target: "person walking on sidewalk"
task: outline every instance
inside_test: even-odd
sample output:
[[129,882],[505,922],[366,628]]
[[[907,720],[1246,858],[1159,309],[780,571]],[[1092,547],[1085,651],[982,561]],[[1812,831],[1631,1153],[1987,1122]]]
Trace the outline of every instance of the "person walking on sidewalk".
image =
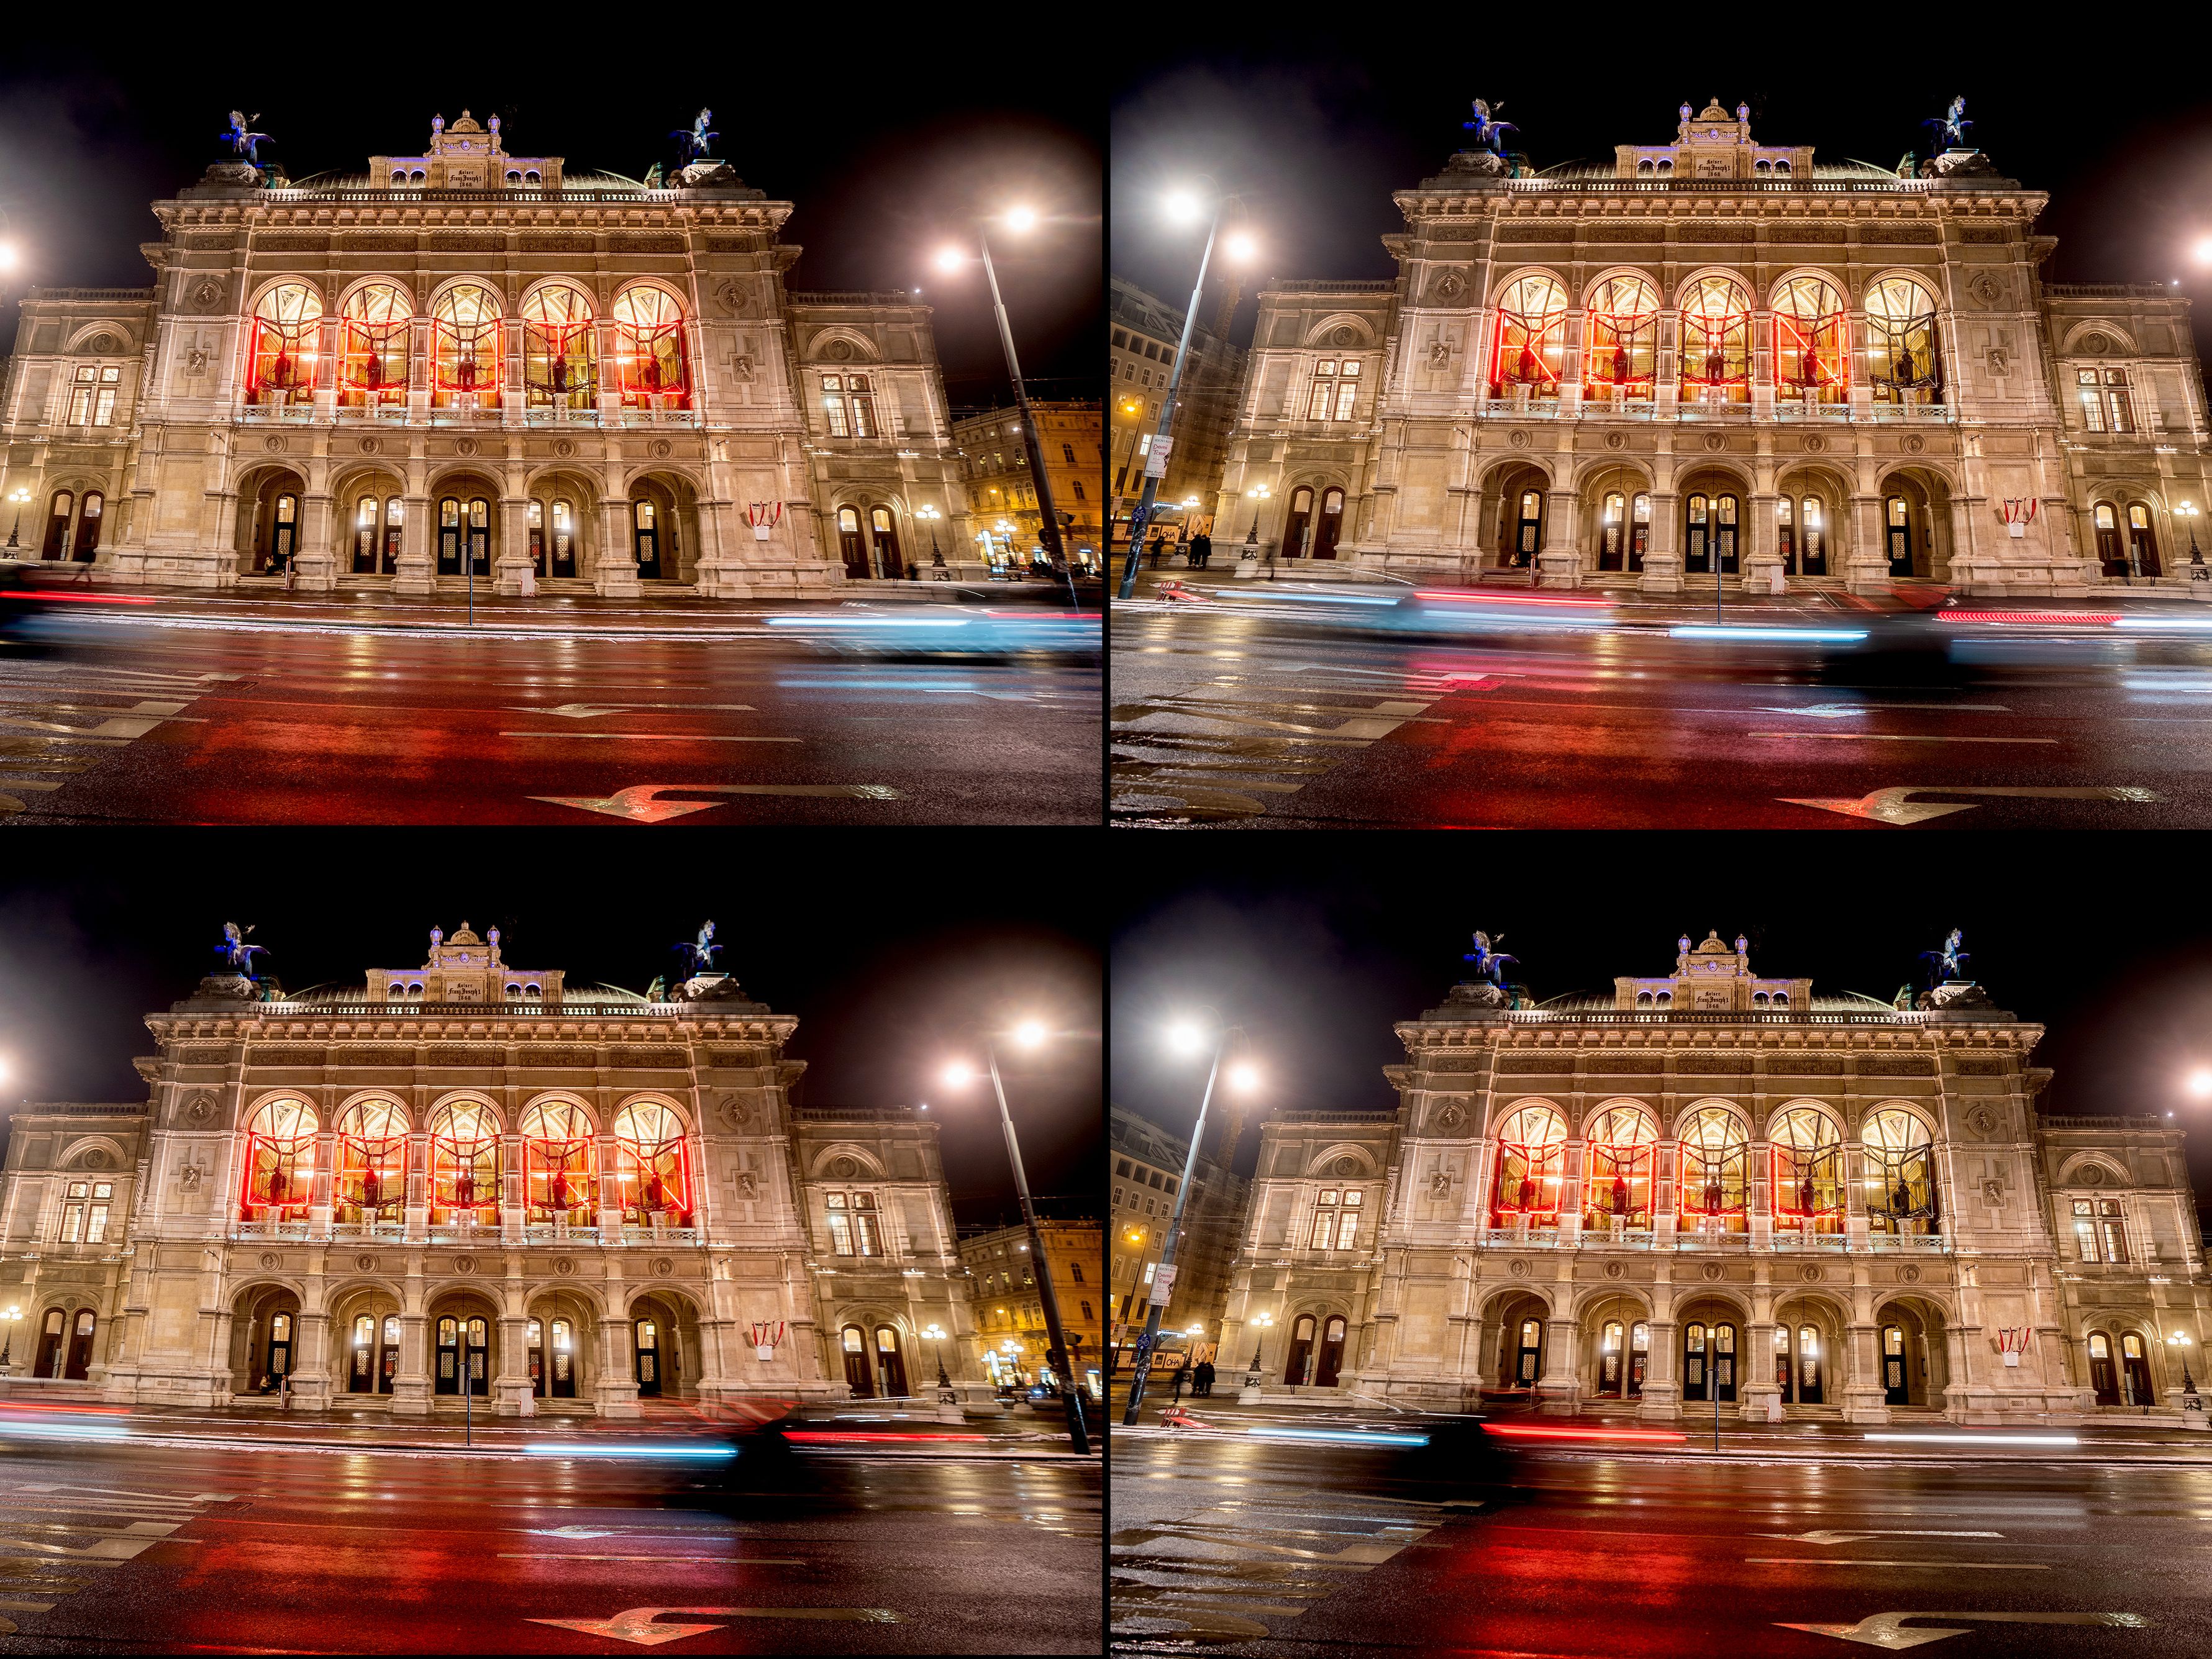
[[1209,1358],[1200,1362],[1197,1369],[1194,1397],[1211,1398],[1215,1377],[1215,1367]]
[[1172,1374],[1170,1405],[1179,1404],[1182,1391],[1185,1383],[1188,1367],[1177,1367]]
[[1191,538],[1192,562],[1194,568],[1207,568],[1212,550],[1210,536],[1201,531]]

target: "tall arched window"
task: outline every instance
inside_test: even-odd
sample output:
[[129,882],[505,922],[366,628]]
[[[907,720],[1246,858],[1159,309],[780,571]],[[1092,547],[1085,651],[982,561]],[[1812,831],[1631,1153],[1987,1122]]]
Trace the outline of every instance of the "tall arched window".
[[1826,547],[1823,506],[1819,497],[1807,495],[1802,501],[1802,540],[1803,574],[1812,576],[1826,575]]
[[[104,510],[104,495],[99,490],[88,490],[84,495],[79,517],[73,552],[75,561],[88,562],[94,556],[99,544]],[[2155,556],[2152,553],[2148,574],[2155,574]],[[2142,510],[2138,507],[2130,507],[2130,516]]]
[[1297,558],[1304,552],[1306,533],[1310,522],[1314,493],[1310,487],[1301,485],[1292,492],[1281,546],[1281,555],[1285,558]]
[[[2147,1346],[2141,1334],[2136,1332],[2123,1332],[2120,1341],[2124,1376],[2126,1384],[2127,1403],[2138,1407],[2157,1404],[2148,1360]],[[88,1316],[80,1315],[80,1321]]]
[[1680,379],[1683,400],[1691,404],[1747,401],[1750,366],[1750,303],[1745,291],[1736,283],[1718,275],[1697,277],[1684,291],[1680,300]]
[[351,1224],[369,1224],[383,1218],[398,1219],[404,1210],[407,1117],[397,1103],[382,1099],[354,1103],[343,1110],[337,1122],[337,1157],[332,1197],[336,1218]]
[[527,1220],[541,1223],[565,1221],[580,1211],[588,1224],[596,1203],[596,1141],[592,1125],[583,1108],[571,1102],[533,1103],[521,1118]]
[[1650,1116],[1638,1106],[1621,1104],[1603,1109],[1588,1127],[1584,1209],[1584,1225],[1595,1228],[1614,1224],[1641,1229],[1652,1225],[1651,1200],[1656,1129]]
[[1864,1133],[1869,1214],[1875,1231],[1893,1233],[1926,1234],[1936,1230],[1939,1209],[1933,1164],[1933,1150],[1928,1129],[1915,1114],[1894,1106],[1877,1111],[1869,1119]]
[[256,1109],[247,1121],[242,1212],[246,1219],[303,1216],[312,1197],[319,1118],[313,1109],[302,1100],[285,1098],[266,1102]]
[[1567,307],[1565,289],[1549,275],[1534,273],[1514,279],[1505,289],[1498,307],[1497,335],[1491,379],[1491,396],[1507,397],[1524,386],[1531,398],[1557,398],[1559,388]]
[[1640,275],[1620,275],[1607,277],[1593,286],[1586,298],[1583,373],[1586,396],[1599,399],[1618,391],[1620,396],[1641,399],[1651,398],[1656,357],[1658,295],[1652,284]]
[[498,405],[501,384],[500,301],[498,296],[486,286],[465,282],[444,291],[431,307],[434,336],[433,404],[440,407],[494,408]]
[[1905,277],[1891,277],[1875,283],[1867,293],[1868,372],[1875,401],[1892,403],[1942,403],[1942,391],[1934,298],[1923,287]]
[[1686,1223],[1705,1229],[1738,1231],[1745,1230],[1748,1193],[1748,1142],[1741,1122],[1733,1113],[1718,1105],[1698,1108],[1680,1130],[1680,1170],[1678,1185],[1679,1210]]
[[1341,488],[1332,486],[1324,490],[1314,540],[1312,556],[1316,560],[1334,560],[1340,535],[1346,494]]
[[409,380],[409,337],[412,314],[411,302],[396,284],[374,281],[349,294],[341,304],[339,398],[343,406],[363,408],[386,404],[404,405]]
[[2117,507],[2110,501],[2097,501],[2093,507],[2093,516],[2098,554],[2103,574],[2109,576],[2128,574],[2128,567],[2119,528],[2119,519]]
[[459,1101],[441,1108],[431,1123],[432,1218],[434,1222],[483,1222],[491,1218],[498,1204],[498,1121],[489,1107],[474,1101]]
[[671,1107],[654,1102],[639,1102],[624,1107],[615,1119],[617,1190],[625,1223],[639,1224],[658,1216],[676,1225],[689,1226],[691,1208],[684,1125]]
[[1620,570],[1624,569],[1626,501],[1621,491],[1609,491],[1603,495],[1600,507],[1598,568],[1601,570]]
[[551,283],[535,289],[524,300],[521,311],[524,320],[524,374],[527,403],[533,406],[589,409],[596,396],[596,354],[592,301],[581,289],[568,283]]
[[1774,1121],[1768,1132],[1772,1151],[1772,1200],[1778,1227],[1833,1235],[1843,1231],[1844,1206],[1843,1152],[1841,1133],[1831,1117],[1814,1107],[1789,1108]]
[[42,556],[46,559],[60,559],[66,550],[69,530],[76,501],[75,492],[69,489],[57,489],[51,498],[51,508],[42,548]]
[[1800,276],[1783,282],[1774,295],[1774,383],[1780,395],[1830,404],[1845,400],[1849,381],[1849,346],[1847,321],[1842,297],[1832,285],[1819,276]]
[[634,407],[659,404],[678,408],[688,407],[688,382],[684,365],[684,337],[682,312],[674,298],[657,288],[640,285],[625,289],[615,299],[611,313],[615,325],[617,377],[623,405]]
[[1702,492],[1692,492],[1685,501],[1686,529],[1684,545],[1684,569],[1686,574],[1705,573],[1711,569],[1711,507],[1710,496]]
[[897,579],[904,576],[905,571],[896,530],[896,517],[891,507],[878,504],[870,509],[870,520],[872,538],[881,574],[886,579]]
[[315,385],[319,356],[319,328],[324,308],[319,295],[302,283],[280,283],[264,292],[256,304],[250,338],[247,402],[276,404],[310,399]]
[[1564,1117],[1550,1105],[1535,1104],[1520,1108],[1510,1114],[1500,1129],[1491,1225],[1508,1226],[1524,1218],[1530,1226],[1556,1227],[1559,1206],[1566,1130]]
[[[2150,510],[2144,502],[2129,502],[2126,511],[2130,558],[2134,574],[2154,579],[2161,574]],[[96,494],[87,494],[84,512],[88,517],[96,516]],[[81,526],[79,538],[79,557],[83,556],[84,538]]]
[[871,574],[867,548],[857,509],[848,505],[839,508],[836,515],[841,555],[846,576],[850,579],[866,580]]

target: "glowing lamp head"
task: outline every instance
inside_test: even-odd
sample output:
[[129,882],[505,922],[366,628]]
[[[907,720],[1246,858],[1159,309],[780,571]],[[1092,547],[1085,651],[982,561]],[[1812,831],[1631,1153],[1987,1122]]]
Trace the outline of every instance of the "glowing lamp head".
[[1025,234],[1036,226],[1038,216],[1033,210],[1026,206],[1016,206],[1007,210],[1004,216],[1005,222],[1010,229],[1018,234]]
[[1248,234],[1239,232],[1231,235],[1225,241],[1225,250],[1230,257],[1240,262],[1248,261],[1257,256],[1258,247],[1256,240]]
[[1012,1034],[1014,1042],[1022,1048],[1033,1049],[1042,1046],[1046,1040],[1048,1033],[1045,1026],[1040,1020],[1030,1019],[1022,1022],[1015,1027]]
[[2199,1099],[2212,1098],[2212,1068],[2200,1067],[2191,1073],[2186,1085],[2189,1093],[2194,1097]]
[[1206,1039],[1205,1033],[1199,1026],[1188,1022],[1181,1022],[1170,1027],[1165,1035],[1167,1044],[1175,1053],[1186,1056],[1196,1054],[1204,1049]]
[[1259,1087],[1261,1078],[1258,1067],[1249,1061],[1241,1061],[1229,1067],[1228,1080],[1232,1088],[1242,1093],[1250,1093]]
[[934,263],[940,270],[950,272],[957,270],[964,262],[964,256],[958,249],[948,246],[939,251],[935,256]]
[[963,1087],[974,1080],[975,1075],[973,1066],[963,1061],[954,1061],[945,1066],[941,1074],[942,1079],[947,1086],[957,1088]]
[[1164,212],[1170,220],[1180,224],[1188,224],[1195,222],[1203,213],[1203,206],[1196,194],[1188,191],[1176,191],[1167,196],[1164,203]]
[[0,241],[0,271],[11,270],[17,267],[21,259],[20,252],[14,243]]
[[2191,251],[2192,257],[2198,264],[2212,264],[2212,235],[2201,237],[2193,244]]

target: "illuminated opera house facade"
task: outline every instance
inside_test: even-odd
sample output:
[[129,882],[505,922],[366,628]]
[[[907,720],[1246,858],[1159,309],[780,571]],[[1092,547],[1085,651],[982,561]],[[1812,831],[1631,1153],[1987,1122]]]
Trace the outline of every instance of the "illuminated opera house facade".
[[1407,1058],[1386,1071],[1401,1101],[1395,1114],[1287,1111],[1267,1122],[1236,1251],[1220,1349],[1224,1372],[1242,1373],[1257,1353],[1261,1397],[1274,1401],[1376,1400],[1453,1409],[1531,1399],[1547,1411],[1616,1410],[1650,1419],[1833,1417],[1851,1422],[2087,1420],[2103,1411],[2179,1418],[2207,1328],[2202,1259],[2180,1131],[2162,1117],[2052,1117],[2035,1106],[2050,1073],[2030,1064],[2042,1030],[1996,1007],[1977,985],[1949,982],[1907,1007],[1753,974],[1744,940],[1681,940],[1673,972],[1524,1007],[1487,981],[1458,985],[1441,1006],[1395,1027]]
[[1912,168],[1815,161],[1811,149],[1755,142],[1744,106],[1680,115],[1672,143],[1620,146],[1611,160],[1527,172],[1488,149],[1460,152],[1440,173],[1394,196],[1406,228],[1383,240],[1400,272],[1388,282],[1274,281],[1266,285],[1215,521],[1318,574],[1394,574],[1423,580],[1625,585],[1668,593],[1720,572],[1763,592],[1807,582],[1869,588],[1916,576],[1984,592],[2080,593],[2104,583],[2190,585],[2191,513],[2205,503],[2206,402],[2185,301],[2167,288],[2058,286],[2039,274],[2057,240],[2033,228],[2048,198],[2000,175],[1980,151],[1956,148]]
[[955,549],[965,545],[967,519],[927,307],[906,293],[793,294],[785,282],[801,250],[781,238],[793,206],[745,186],[726,163],[698,161],[651,185],[507,153],[496,117],[483,126],[465,114],[435,125],[424,155],[372,157],[368,173],[290,181],[272,169],[228,162],[154,209],[162,235],[142,249],[156,274],[149,289],[36,289],[26,300],[0,416],[5,490],[27,490],[14,556],[88,562],[95,580],[218,589],[292,568],[307,590],[384,586],[418,594],[473,580],[500,591],[742,598],[906,576],[917,547],[914,520],[943,518]]
[[369,970],[365,984],[292,995],[238,976],[217,976],[149,1023],[160,1052],[137,1062],[149,1097],[136,1105],[26,1105],[11,1113],[0,1229],[14,1327],[14,1393],[40,1384],[118,1401],[215,1404],[283,1394],[291,1407],[637,1415],[642,1399],[708,1403],[744,1394],[838,1400],[936,1395],[940,1357],[957,1395],[989,1395],[972,1362],[968,1297],[933,1123],[908,1108],[799,1107],[788,1097],[805,1065],[782,1057],[798,1022],[747,999],[731,976],[708,973],[650,997],[514,965],[465,924],[412,968]]

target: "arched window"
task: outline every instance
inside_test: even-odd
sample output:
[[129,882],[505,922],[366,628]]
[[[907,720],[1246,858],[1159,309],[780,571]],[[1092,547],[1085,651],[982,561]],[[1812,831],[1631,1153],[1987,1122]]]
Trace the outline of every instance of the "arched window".
[[1711,507],[1710,496],[1702,492],[1694,492],[1686,498],[1685,505],[1686,531],[1684,544],[1684,569],[1686,573],[1704,573],[1709,571],[1711,541]]
[[1905,404],[1942,402],[1942,390],[1934,297],[1923,288],[1906,278],[1891,277],[1875,283],[1867,293],[1868,370],[1875,401]]
[[1340,534],[1346,494],[1341,488],[1332,486],[1324,489],[1314,541],[1312,556],[1316,560],[1334,560]]
[[672,1109],[658,1103],[641,1102],[625,1106],[614,1120],[618,1195],[625,1222],[636,1224],[658,1217],[675,1225],[689,1226],[691,1206],[684,1122]]
[[1598,567],[1601,570],[1620,570],[1624,568],[1626,500],[1620,491],[1609,491],[1602,497],[1600,508]]
[[490,1108],[475,1101],[458,1101],[441,1108],[431,1123],[432,1221],[473,1223],[486,1219],[498,1204],[498,1121]]
[[[88,490],[84,495],[79,517],[73,552],[74,560],[88,562],[94,556],[99,544],[104,510],[104,495],[99,490]],[[2131,514],[2142,509],[2131,507]],[[2151,562],[2154,568],[2155,557],[2154,553]]]
[[1842,1138],[1838,1127],[1826,1114],[1814,1108],[1801,1106],[1784,1110],[1768,1128],[1772,1151],[1772,1200],[1778,1227],[1820,1233],[1838,1233],[1843,1231],[1844,1202]]
[[1819,276],[1800,276],[1782,283],[1774,297],[1774,383],[1779,394],[1830,404],[1844,401],[1849,380],[1849,349],[1847,320],[1841,296],[1832,284]]
[[550,283],[532,290],[524,300],[524,376],[528,404],[588,410],[596,397],[596,354],[592,301],[581,289],[568,283]]
[[1886,1108],[1873,1114],[1866,1126],[1865,1144],[1869,1214],[1876,1231],[1927,1234],[1934,1230],[1938,1219],[1938,1200],[1933,1166],[1933,1150],[1928,1129],[1916,1115],[1899,1108]]
[[1583,369],[1586,397],[1602,398],[1613,393],[1638,399],[1651,398],[1656,362],[1659,301],[1656,289],[1640,275],[1620,275],[1607,277],[1595,285],[1587,295]]
[[[2154,579],[2161,574],[2150,510],[2144,502],[2130,502],[2126,508],[2130,562],[2134,574]],[[84,512],[88,518],[96,515],[97,494],[87,494]],[[79,557],[83,556],[84,539],[81,526],[79,539]]]
[[1741,1232],[1746,1225],[1748,1191],[1748,1141],[1736,1115],[1719,1105],[1698,1108],[1680,1130],[1680,1173],[1678,1184],[1680,1212],[1685,1218],[1695,1217],[1699,1228]]
[[1491,386],[1492,397],[1508,397],[1524,386],[1531,398],[1557,398],[1559,388],[1567,308],[1565,292],[1558,280],[1546,274],[1528,274],[1509,283],[1499,304]]
[[1587,1130],[1584,1225],[1594,1228],[1616,1224],[1638,1229],[1652,1226],[1650,1203],[1656,1132],[1650,1115],[1637,1106],[1624,1104],[1601,1109]]
[[498,405],[501,383],[500,300],[491,289],[480,284],[465,282],[447,289],[433,302],[434,340],[433,404],[439,407],[494,408]]
[[2093,507],[2093,516],[2098,553],[2104,575],[2126,575],[2128,569],[2124,544],[2120,534],[2118,513],[2115,505],[2108,501],[2097,501]]
[[580,1210],[588,1225],[596,1203],[596,1141],[592,1122],[583,1108],[571,1102],[533,1103],[521,1118],[527,1220],[542,1223],[563,1223]]
[[1292,491],[1280,552],[1285,558],[1300,557],[1305,550],[1305,538],[1310,522],[1314,493],[1310,487],[1302,485]]
[[264,292],[256,304],[250,338],[247,398],[249,403],[277,404],[310,399],[315,385],[319,355],[319,328],[324,308],[319,295],[302,283],[280,283]]
[[1492,1206],[1492,1226],[1508,1226],[1524,1218],[1529,1226],[1557,1226],[1566,1131],[1564,1117],[1552,1106],[1538,1104],[1522,1107],[1510,1114],[1499,1132],[1496,1184]]
[[836,515],[841,551],[845,574],[849,579],[867,580],[872,574],[867,547],[857,509],[848,505],[839,508]]
[[409,337],[412,313],[411,302],[396,284],[373,281],[349,295],[341,305],[339,397],[341,404],[350,408],[404,404],[409,380]]
[[1696,279],[1685,289],[1680,300],[1680,379],[1683,398],[1689,403],[1747,401],[1750,366],[1750,303],[1741,286],[1722,276],[1705,276]]
[[59,489],[52,495],[47,528],[42,549],[43,557],[49,559],[59,559],[66,550],[69,529],[76,501],[75,491]]
[[627,289],[617,296],[612,307],[619,387],[625,407],[653,406],[658,401],[675,409],[689,406],[682,311],[675,300],[659,289],[641,285]]
[[337,1218],[352,1224],[373,1223],[387,1216],[396,1220],[404,1209],[407,1120],[403,1109],[389,1100],[355,1102],[342,1113],[337,1124],[337,1164],[332,1196]]
[[1886,498],[1884,509],[1886,544],[1891,574],[1908,577],[1913,574],[1909,504],[1902,495],[1892,495]]
[[2134,428],[2126,369],[2118,368],[2082,368],[2077,371],[2077,382],[2087,427],[2091,431],[2131,432]]
[[303,1215],[312,1196],[319,1117],[312,1107],[299,1099],[283,1098],[266,1102],[254,1110],[246,1125],[243,1212],[246,1220],[259,1218],[264,1211]]

